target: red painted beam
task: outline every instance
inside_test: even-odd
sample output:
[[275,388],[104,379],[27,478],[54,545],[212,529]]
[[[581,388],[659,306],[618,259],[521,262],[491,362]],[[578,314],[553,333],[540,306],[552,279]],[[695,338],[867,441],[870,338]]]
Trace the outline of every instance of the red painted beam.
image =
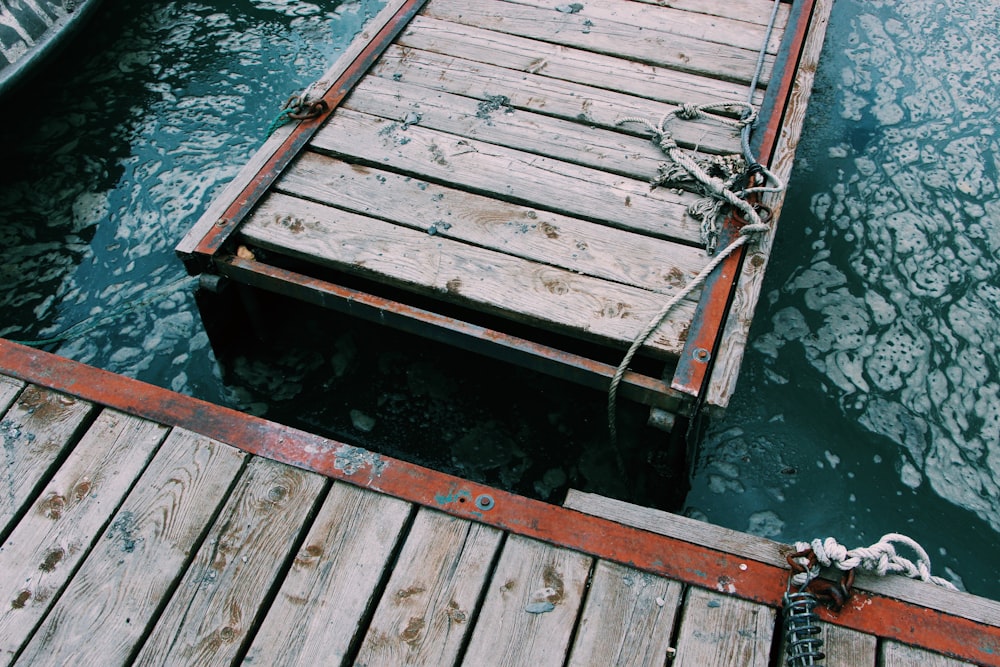
[[[237,257],[218,256],[214,264],[219,273],[238,282],[358,317],[404,331],[425,336],[461,348],[513,363],[598,390],[605,390],[617,370],[614,366],[547,345],[350,288],[257,261]],[[675,414],[688,415],[688,397],[672,390],[668,384],[660,379],[629,371],[623,376],[620,390],[623,396],[640,403],[660,408]]]
[[[706,281],[682,352],[671,383],[673,389],[697,397],[702,391],[725,320],[747,248],[745,244],[726,259]],[[768,84],[778,87],[775,99],[779,101],[764,126],[758,159],[762,164],[769,164],[772,159],[784,111],[789,99],[815,4],[814,0],[804,0],[795,26],[785,67],[781,78]],[[724,223],[718,245],[723,249],[736,238],[742,224],[731,214]]]
[[[739,557],[685,541],[648,532],[492,488],[252,416],[0,339],[0,373],[164,424],[178,426],[258,455],[475,521],[662,575],[688,584],[716,590],[774,607],[780,606],[789,571],[784,568]],[[1000,667],[1000,628],[860,590],[839,614],[820,609],[820,616],[836,624],[983,664]]]

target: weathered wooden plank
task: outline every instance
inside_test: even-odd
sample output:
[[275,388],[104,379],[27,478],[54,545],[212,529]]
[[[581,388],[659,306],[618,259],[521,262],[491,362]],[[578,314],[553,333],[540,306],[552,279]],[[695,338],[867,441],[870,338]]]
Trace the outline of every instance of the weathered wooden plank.
[[[577,273],[656,291],[680,288],[700,271],[706,261],[703,250],[599,225],[567,216],[542,211],[429,183],[394,173],[347,163],[314,153],[303,154],[277,184],[278,191],[400,224],[445,238],[452,239],[522,258],[555,266]],[[380,190],[391,192],[393,196],[372,196]]]
[[189,557],[242,465],[244,454],[238,450],[175,427],[26,648],[18,661],[30,665],[100,664],[107,665],[121,664],[132,654],[174,582],[180,577]]
[[[698,12],[679,10],[668,4],[647,4],[618,0],[597,0],[578,4],[582,7],[572,14],[583,19],[582,26],[593,28],[598,25],[611,22],[629,25],[643,33],[663,33],[668,36],[662,39],[671,39],[675,36],[688,37],[699,41],[749,50],[756,54],[761,50],[767,37],[766,25]],[[553,5],[542,0],[505,0],[509,2],[550,11],[554,9]],[[766,47],[766,52],[772,54],[777,53],[782,33],[778,31],[772,31]]]
[[[666,301],[667,296],[584,276],[546,265],[529,263],[513,257],[299,199],[275,194],[262,203],[241,230],[248,243],[379,280],[416,292],[440,298],[532,324],[544,324],[581,337],[625,348]],[[694,305],[685,299],[647,341],[644,351],[662,357],[675,356],[681,347]]]
[[532,665],[539,667],[564,664],[572,631],[582,600],[592,559],[582,554],[511,534],[508,538],[491,582],[464,660],[468,665]]
[[[596,96],[588,88],[593,87],[673,104],[706,104],[734,100],[747,100],[749,92],[748,85],[587,51],[435,19],[418,15],[395,42],[409,57],[413,50],[421,50],[489,66],[487,77],[504,76],[489,89],[495,90],[512,76],[511,70],[532,75],[519,77],[530,89],[527,96],[529,100],[545,92],[545,87],[535,81],[544,81],[548,87],[558,82],[582,84],[582,100]],[[441,76],[449,77],[452,72],[450,67],[441,69]],[[759,103],[764,93],[757,91],[755,103]],[[471,67],[468,63],[459,63],[463,69]],[[631,115],[626,111],[619,114]]]
[[51,474],[54,466],[74,443],[77,434],[93,409],[89,403],[35,386],[28,386],[23,390],[15,403],[9,408],[0,424],[0,437],[3,447],[3,463],[0,481],[0,539],[13,528],[11,521],[36,494],[38,489]]
[[444,182],[531,206],[597,221],[620,228],[693,244],[700,243],[700,225],[686,214],[686,208],[697,196],[659,188],[652,190],[647,182],[609,174],[597,170],[411,125],[404,131],[399,122],[340,109],[314,138],[312,144],[316,149],[349,159],[398,170],[418,178]]
[[262,606],[299,536],[304,519],[310,515],[326,483],[322,476],[266,459],[254,458],[246,468],[205,541],[139,653],[136,664],[147,665],[180,664],[230,664],[237,657],[249,634],[266,611]]
[[103,410],[0,549],[0,602],[0,662],[10,661],[26,642],[93,543],[167,433],[166,427],[110,410]]
[[[763,196],[763,203],[773,211],[771,229],[749,248],[736,283],[731,307],[723,326],[714,358],[713,367],[705,393],[705,405],[709,412],[725,410],[735,390],[754,313],[759,300],[765,273],[772,249],[784,201],[784,194]],[[788,104],[775,149],[775,155],[770,168],[783,181],[787,183],[793,167],[795,153],[801,134],[804,120],[834,0],[817,0]]]
[[[652,30],[639,30],[635,25],[605,19],[594,21],[577,14],[556,11],[555,5],[542,9],[500,2],[467,3],[462,0],[433,0],[423,11],[424,15],[434,18],[596,52],[749,84],[756,68],[758,51],[720,45],[681,35],[673,35]],[[761,80],[763,85],[768,81],[775,57],[769,54],[765,59]]]
[[[774,2],[765,0],[633,0],[635,1],[671,7],[691,12],[723,17],[765,25],[769,22]],[[784,28],[787,24],[790,7],[790,3],[781,2],[775,24],[779,28]]]
[[[291,125],[278,129],[262,145],[209,206],[176,247],[177,252],[183,255],[190,255],[230,205],[256,177],[261,168],[273,157],[291,131]],[[329,89],[333,84],[350,66],[372,39],[392,18],[407,0],[386,0],[384,8],[366,23],[361,31],[322,77],[313,84],[312,89],[321,93]]]
[[958,667],[969,666],[973,664],[889,640],[884,640],[881,644],[879,667]]
[[691,588],[686,595],[676,648],[676,657],[672,664],[676,667],[701,667],[705,665],[741,667],[764,667],[768,665],[776,614],[773,608],[700,588]]
[[705,546],[738,556],[781,567],[788,566],[781,552],[782,544],[777,542],[660,510],[639,506],[619,500],[570,488],[563,505],[568,508],[666,536]]
[[633,665],[637,667],[666,664],[675,619],[680,607],[683,586],[678,582],[601,560],[596,564],[585,605],[568,664],[572,667],[603,667]]
[[[552,158],[650,182],[657,178],[660,166],[669,160],[662,150],[649,139],[515,108],[502,95],[483,100],[428,89],[402,81],[392,81],[378,77],[366,77],[343,104],[344,108],[403,123],[406,119],[419,126]],[[735,128],[718,123],[693,125],[685,121],[674,121],[674,127],[685,132],[692,141],[701,140],[700,150],[717,153],[739,153],[739,136]]]
[[[566,507],[628,525],[775,566],[787,567],[787,562],[782,554],[787,550],[787,546],[769,539],[739,532],[654,509],[637,506],[622,501],[571,489],[564,503]],[[1000,602],[948,589],[900,576],[882,577],[861,573],[856,578],[855,588],[963,617],[977,622],[1000,626]],[[808,540],[818,536],[803,536]]]
[[17,396],[24,387],[25,383],[17,379],[2,375],[0,375],[0,414],[4,414],[14,401]]
[[[821,631],[818,636],[823,642],[821,649],[825,656],[822,664],[826,667],[876,667],[878,637],[821,621],[818,625]],[[785,639],[782,635],[780,639],[780,651],[778,665],[785,665],[787,655]]]
[[374,602],[377,588],[410,513],[410,505],[406,502],[341,483],[335,483],[326,499],[246,656],[244,664],[261,665],[293,665],[341,664],[361,626],[363,617]]
[[494,556],[501,542],[502,532],[489,526],[460,519],[423,507],[417,515],[355,661],[356,665],[368,667],[410,665],[425,665],[432,667],[456,664],[460,648],[475,616],[478,600],[489,576]]

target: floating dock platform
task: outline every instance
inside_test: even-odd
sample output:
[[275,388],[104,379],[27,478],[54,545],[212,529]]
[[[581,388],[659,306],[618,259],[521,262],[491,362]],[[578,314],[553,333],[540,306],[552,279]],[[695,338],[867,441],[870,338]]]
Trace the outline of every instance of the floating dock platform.
[[[662,307],[708,264],[700,225],[687,210],[701,196],[682,187],[652,186],[669,160],[648,127],[625,118],[645,118],[655,125],[682,107],[750,102],[760,112],[751,139],[753,154],[778,177],[788,177],[832,2],[828,0],[600,0],[565,4],[527,0],[390,0],[327,74],[294,102],[286,119],[295,121],[277,130],[177,247],[189,270],[336,309],[606,390],[625,351]],[[733,391],[783,196],[769,192],[758,201],[771,215],[770,231],[728,257],[701,288],[682,300],[646,340],[620,386],[620,395],[658,409],[664,425],[701,407],[725,408]],[[741,153],[741,132],[728,124],[737,112],[716,111],[696,119],[668,121],[669,135],[694,159]],[[732,215],[723,224],[720,248],[738,235],[742,220]]]
[[[760,666],[783,664],[779,606],[789,578],[785,545],[590,494],[571,492],[562,507],[529,500],[0,340],[0,429],[5,464],[0,502],[0,664],[29,665],[221,664],[270,665],[513,665]],[[1000,665],[1000,603],[900,577],[859,577],[854,595],[839,613],[819,609],[827,665],[953,667],[964,664]]]

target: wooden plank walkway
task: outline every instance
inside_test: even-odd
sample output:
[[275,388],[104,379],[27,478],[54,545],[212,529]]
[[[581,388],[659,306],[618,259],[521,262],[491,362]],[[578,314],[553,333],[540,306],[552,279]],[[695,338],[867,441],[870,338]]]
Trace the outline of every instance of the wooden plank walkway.
[[[101,664],[562,665],[774,665],[781,647],[776,604],[785,576],[781,545],[589,494],[571,493],[565,508],[532,501],[218,407],[0,340],[0,428],[6,460],[0,528],[0,663],[23,665]],[[899,598],[919,597],[949,611],[931,610],[862,590],[852,605],[823,624],[828,665],[958,665],[964,662],[901,643],[900,639],[941,642],[939,649],[986,665],[1000,665],[1000,604],[906,580],[894,581]],[[885,624],[876,618],[887,608],[895,615]]]
[[[713,0],[674,2],[606,0],[560,5],[529,0],[392,0],[316,87],[326,109],[317,117],[277,131],[177,247],[190,268],[388,322],[385,312],[409,322],[400,326],[464,341],[460,343],[501,357],[500,338],[535,367],[568,376],[589,374],[589,382],[604,389],[624,351],[671,297],[707,265],[700,224],[686,212],[700,196],[679,187],[652,187],[667,159],[641,123],[620,124],[628,116],[658,121],[683,105],[752,101],[765,110],[755,142],[762,161],[778,166],[788,176],[831,1]],[[705,386],[730,299],[740,279],[740,252],[719,269],[718,281],[682,300],[645,342],[640,353],[660,371],[626,375],[622,394],[675,413],[688,412]],[[694,158],[741,152],[739,130],[709,117],[670,121],[669,132]],[[758,256],[731,319],[719,386],[730,388],[760,286],[753,279],[767,260]],[[352,306],[370,297],[382,300],[369,312]],[[728,389],[709,392],[720,406],[728,402]],[[749,94],[759,58],[762,66],[757,87]],[[763,203],[777,212],[780,194]]]

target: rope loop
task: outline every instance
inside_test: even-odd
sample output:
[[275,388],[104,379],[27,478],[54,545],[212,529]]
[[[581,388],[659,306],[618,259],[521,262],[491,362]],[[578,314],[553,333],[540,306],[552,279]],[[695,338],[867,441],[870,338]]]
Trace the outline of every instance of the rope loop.
[[[931,574],[931,565],[929,556],[922,546],[909,537],[898,533],[890,533],[885,535],[876,543],[867,547],[860,547],[849,550],[831,537],[823,539],[815,539],[810,542],[796,542],[795,549],[799,552],[811,551],[815,559],[812,566],[804,559],[798,561],[806,571],[793,576],[792,581],[797,585],[805,585],[818,574],[812,568],[827,567],[834,567],[845,572],[859,570],[882,576],[898,574],[953,590],[957,590],[953,583],[945,579]],[[915,561],[900,555],[896,549],[896,545],[903,545],[912,551],[916,557]]]

